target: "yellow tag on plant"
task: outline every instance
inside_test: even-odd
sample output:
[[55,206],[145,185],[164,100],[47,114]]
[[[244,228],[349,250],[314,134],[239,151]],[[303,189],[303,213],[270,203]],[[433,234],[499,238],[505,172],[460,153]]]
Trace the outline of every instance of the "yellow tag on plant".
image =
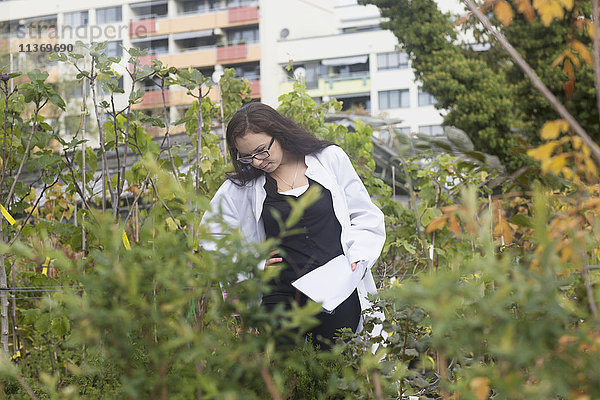
[[13,225],[15,224],[15,220],[10,214],[4,207],[3,205],[0,205],[0,211],[2,214],[11,225]]
[[48,267],[50,262],[50,258],[48,257],[46,257],[44,264],[42,266],[42,274],[47,276],[48,274]]
[[127,250],[130,250],[131,248],[130,243],[127,236],[126,232],[123,232],[122,238],[124,246]]

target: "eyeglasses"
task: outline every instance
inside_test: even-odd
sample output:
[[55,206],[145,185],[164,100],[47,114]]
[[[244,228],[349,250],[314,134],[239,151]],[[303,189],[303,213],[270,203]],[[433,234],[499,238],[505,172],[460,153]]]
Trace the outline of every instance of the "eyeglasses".
[[254,159],[261,160],[263,160],[271,156],[269,151],[274,141],[274,137],[272,137],[271,142],[270,140],[269,144],[266,149],[249,156],[239,157],[239,151],[238,154],[237,161],[244,164],[250,164],[252,163]]

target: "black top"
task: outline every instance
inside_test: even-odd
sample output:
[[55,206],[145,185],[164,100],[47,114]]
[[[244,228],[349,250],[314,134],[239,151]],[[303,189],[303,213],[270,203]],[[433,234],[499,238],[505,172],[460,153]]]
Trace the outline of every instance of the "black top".
[[[321,196],[305,210],[299,221],[290,230],[298,229],[302,231],[281,238],[279,249],[284,264],[284,268],[278,278],[271,282],[272,292],[262,298],[264,303],[281,302],[283,297],[295,295],[296,289],[291,286],[291,282],[343,253],[341,242],[341,226],[335,215],[330,191],[325,188],[317,182],[308,178],[310,187],[317,186],[321,189]],[[266,196],[263,206],[262,217],[267,238],[279,237],[280,231],[279,222],[285,223],[291,211],[288,199],[296,200],[295,196],[277,193],[277,182],[267,173],[265,185]]]

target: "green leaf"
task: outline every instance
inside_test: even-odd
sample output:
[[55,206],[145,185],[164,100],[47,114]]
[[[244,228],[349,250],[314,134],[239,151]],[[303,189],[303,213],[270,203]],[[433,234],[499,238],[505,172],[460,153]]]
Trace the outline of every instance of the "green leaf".
[[44,71],[40,71],[39,69],[35,69],[27,73],[27,75],[32,82],[38,81],[39,82],[43,82],[47,79],[49,75],[48,72]]
[[533,228],[533,223],[531,218],[526,216],[527,215],[520,214],[516,214],[510,218],[510,221],[515,224],[521,226]]
[[66,316],[62,315],[61,316],[54,318],[51,323],[51,328],[54,334],[59,336],[63,336],[67,334],[69,332],[70,328],[70,323]]

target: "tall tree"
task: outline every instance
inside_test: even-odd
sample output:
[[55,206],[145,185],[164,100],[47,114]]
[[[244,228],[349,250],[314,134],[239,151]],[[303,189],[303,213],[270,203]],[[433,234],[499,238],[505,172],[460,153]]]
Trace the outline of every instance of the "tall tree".
[[[558,118],[556,113],[510,60],[506,54],[475,20],[461,24],[455,23],[455,16],[440,11],[435,0],[360,0],[378,6],[386,20],[381,26],[392,31],[410,57],[417,77],[423,84],[423,89],[439,99],[438,107],[448,110],[444,123],[455,126],[467,132],[478,149],[498,156],[509,170],[514,170],[527,162],[519,142],[534,144],[538,142],[538,132],[545,121]],[[599,140],[597,111],[593,107],[594,101],[593,76],[591,68],[586,66],[580,54],[565,47],[571,37],[586,46],[589,42],[576,27],[577,15],[590,13],[590,0],[578,2],[570,11],[566,18],[546,25],[539,21],[529,22],[523,14],[512,15],[512,23],[505,28],[499,23],[500,28],[550,88],[589,131],[596,132],[594,139]],[[474,47],[457,41],[459,29],[470,29],[477,44],[488,47],[487,51],[474,51]],[[568,50],[577,59],[573,74],[563,72],[564,62],[552,63]],[[495,3],[488,0],[489,8]],[[573,90],[575,81],[578,90]]]

